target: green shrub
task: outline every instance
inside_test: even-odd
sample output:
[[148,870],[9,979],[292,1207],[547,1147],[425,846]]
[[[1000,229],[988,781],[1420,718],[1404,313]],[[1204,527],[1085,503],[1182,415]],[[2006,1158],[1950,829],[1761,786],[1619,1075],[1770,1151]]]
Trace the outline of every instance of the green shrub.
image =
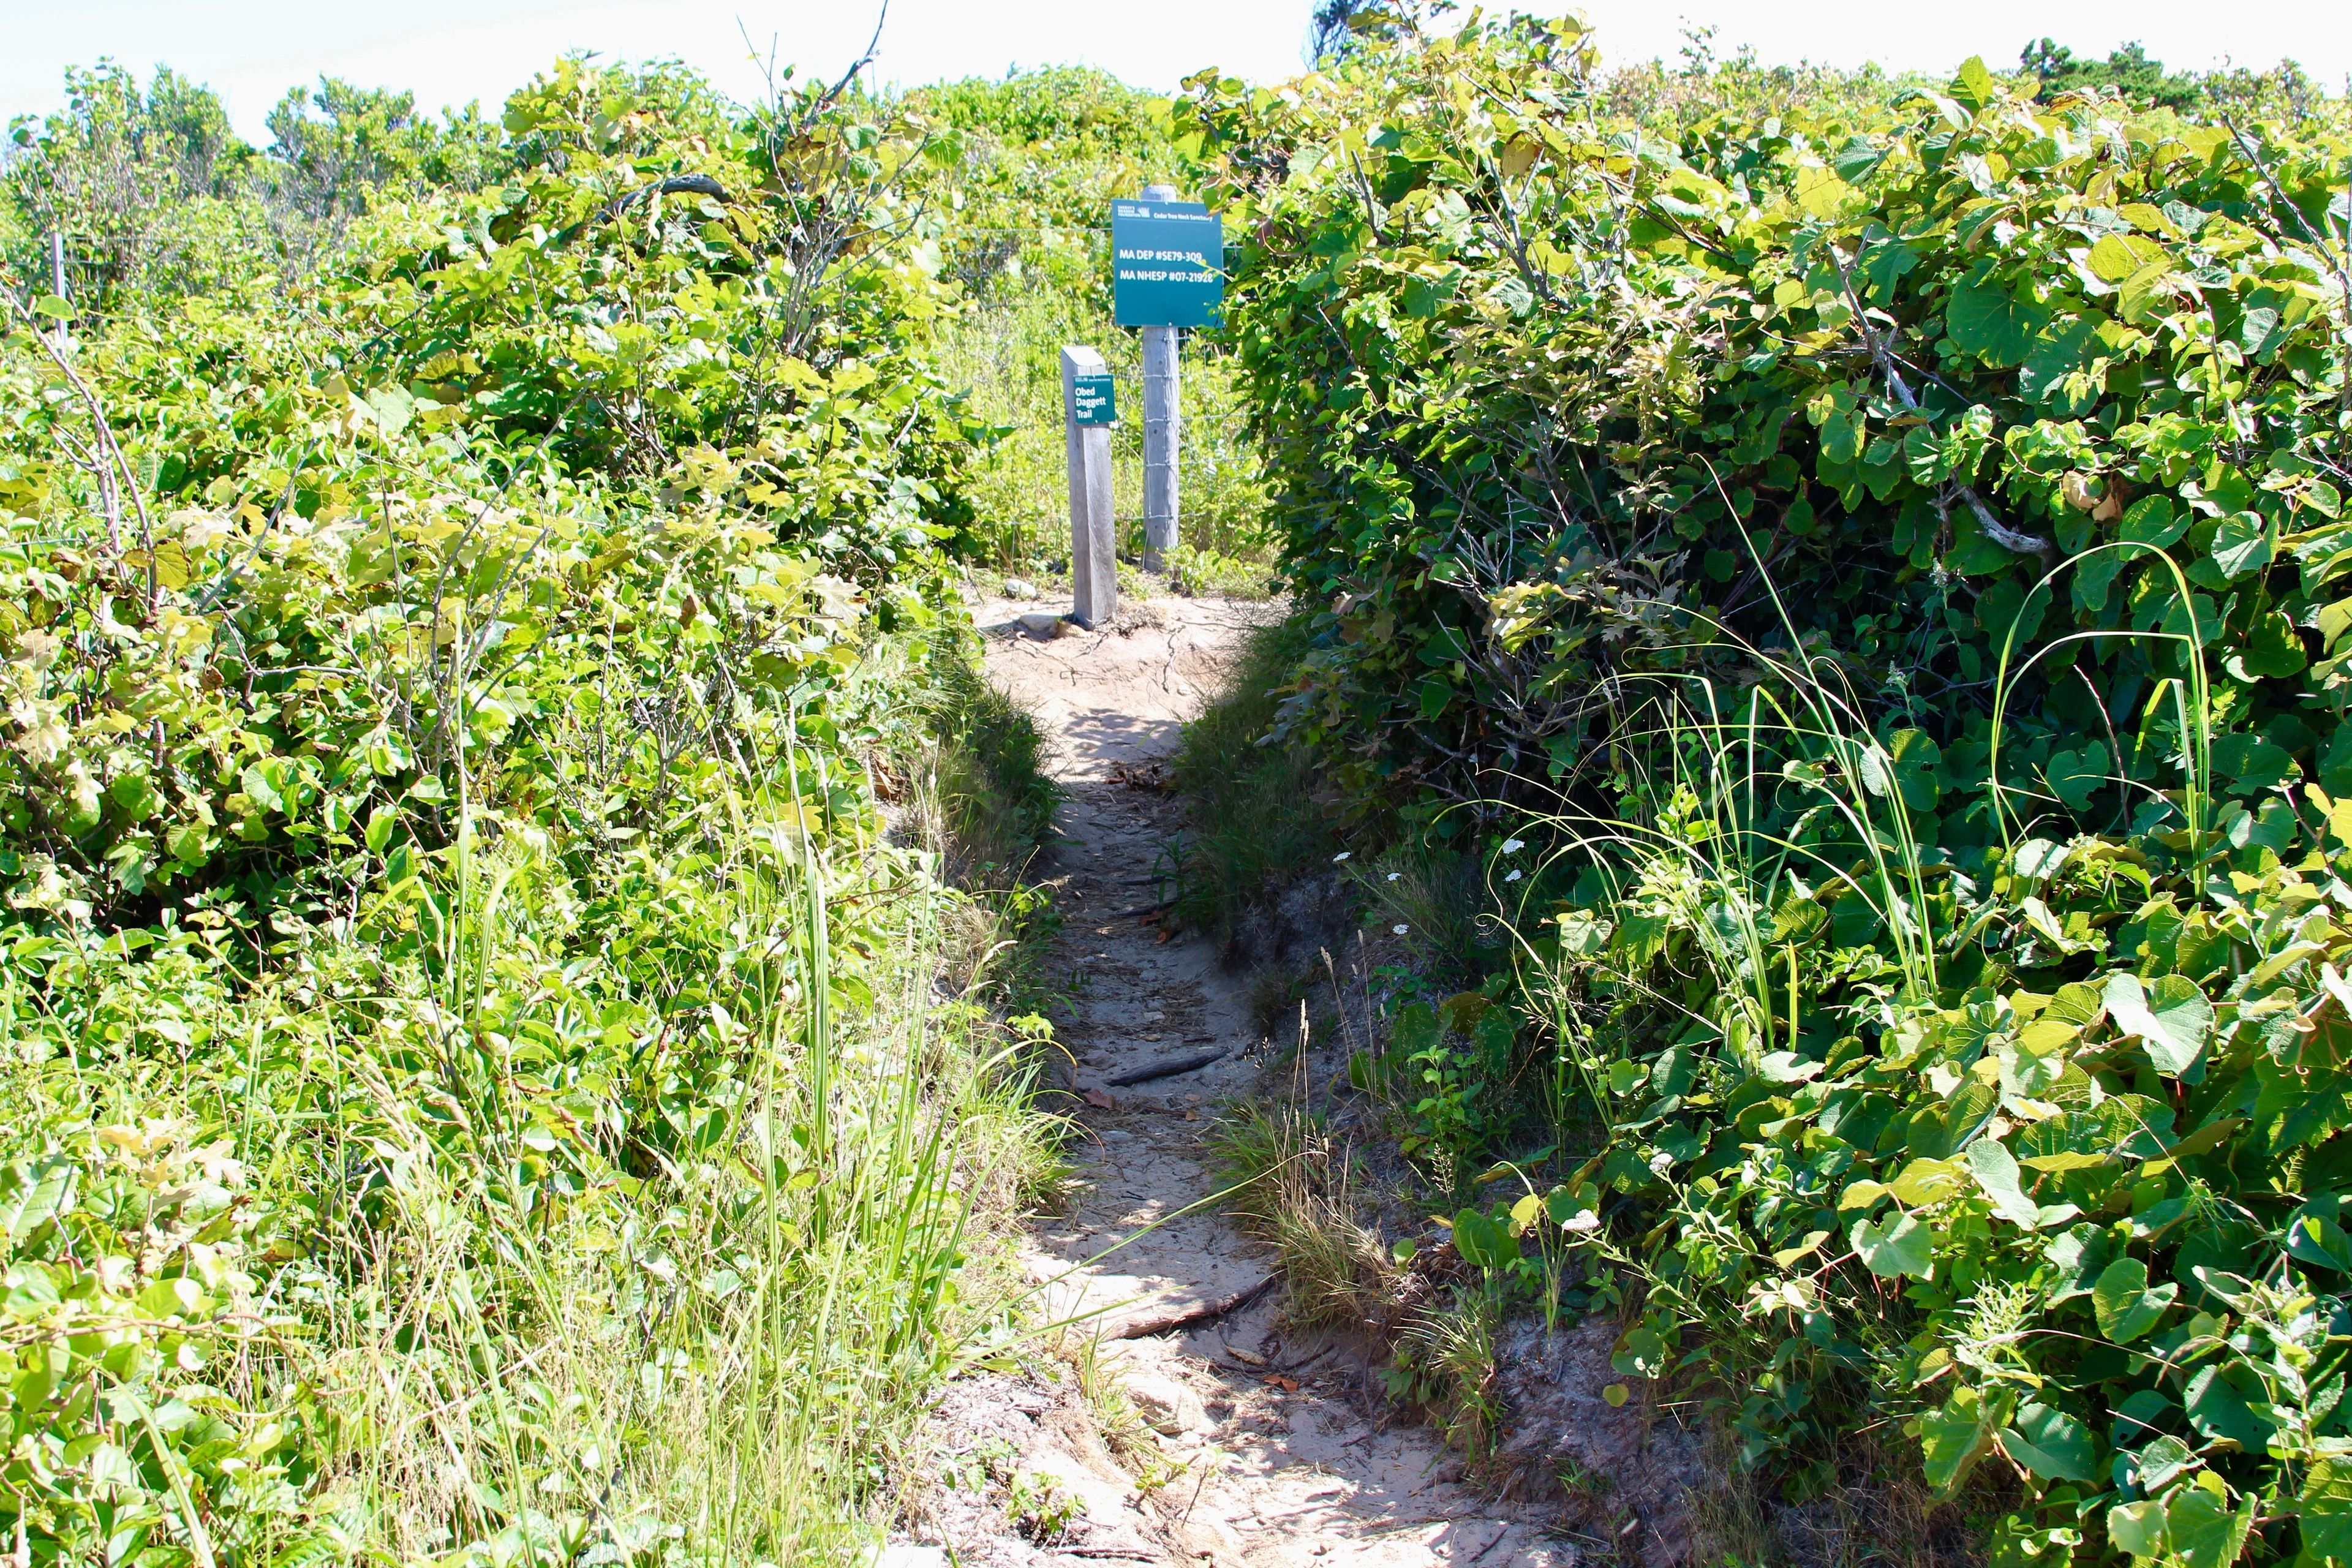
[[985,1261],[999,1226],[1052,1176],[1054,1131],[1031,1104],[1037,1054],[987,1006],[1015,990],[988,961],[1043,922],[1017,880],[1054,806],[1032,726],[980,682],[949,604],[949,552],[968,541],[961,478],[982,436],[926,364],[941,291],[901,222],[904,175],[938,144],[925,125],[856,95],[735,110],[669,71],[637,76],[566,62],[507,104],[495,188],[425,176],[373,189],[326,256],[248,288],[164,287],[133,269],[68,301],[8,281],[0,348],[0,642],[11,744],[0,753],[0,1538],[28,1563],[837,1561],[871,1548],[889,1479],[880,1461],[966,1350],[1006,1331]]
[[2016,1503],[1990,1531],[1999,1562],[2347,1558],[2344,1194],[2344,811],[2345,429],[2352,286],[2342,102],[2282,117],[2275,96],[2187,114],[2001,79],[1973,60],[1935,91],[1862,90],[1766,105],[1741,80],[1612,113],[1579,25],[1508,17],[1439,38],[1400,28],[1281,96],[1201,78],[1178,112],[1213,163],[1239,246],[1228,321],[1268,454],[1305,654],[1268,744],[1303,748],[1360,822],[1474,860],[1515,921],[1522,1013],[1558,1087],[1487,1122],[1491,1148],[1544,1112],[1591,1152],[1509,1227],[1585,1253],[1643,1294],[1617,1356],[1626,1378],[1685,1378],[1793,1496],[1831,1484],[1855,1426],[1895,1426],[1942,1496],[1998,1468]]

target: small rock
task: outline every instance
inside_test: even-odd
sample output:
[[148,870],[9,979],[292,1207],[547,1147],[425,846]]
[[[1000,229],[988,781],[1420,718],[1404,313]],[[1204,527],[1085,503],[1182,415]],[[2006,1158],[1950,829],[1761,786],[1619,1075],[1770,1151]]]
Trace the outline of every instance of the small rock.
[[1065,618],[1050,611],[1032,611],[1017,616],[1017,624],[1029,635],[1042,640],[1060,636]]
[[1149,1426],[1163,1435],[1171,1436],[1189,1432],[1201,1433],[1213,1431],[1215,1426],[1197,1394],[1191,1388],[1171,1378],[1147,1375],[1129,1380],[1126,1391]]
[[1003,594],[1006,598],[1017,600],[1032,600],[1040,596],[1040,590],[1036,584],[1025,579],[1017,577],[1008,577],[1003,580]]

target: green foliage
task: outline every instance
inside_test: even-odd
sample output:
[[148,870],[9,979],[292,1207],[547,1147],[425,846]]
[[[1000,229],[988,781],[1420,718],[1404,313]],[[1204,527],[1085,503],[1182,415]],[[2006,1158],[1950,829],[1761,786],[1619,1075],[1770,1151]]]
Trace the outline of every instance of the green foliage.
[[[1717,627],[1769,648],[1832,639],[1947,749],[1990,734],[1984,699],[2014,626],[2021,662],[2053,616],[2095,637],[2061,645],[2036,667],[2011,715],[2018,761],[2037,770],[2072,738],[2133,731],[2181,655],[2135,632],[2221,627],[2237,663],[2228,710],[2255,760],[2311,750],[2294,692],[2264,687],[2309,663],[2341,497],[2311,452],[2339,397],[2341,291],[2322,229],[2336,152],[2273,126],[2252,158],[2226,130],[2163,120],[2126,132],[2091,100],[2055,110],[1940,96],[1812,129],[1699,122],[1678,146],[1624,147],[1589,100],[1459,109],[1444,85],[1468,61],[1519,80],[1575,58],[1573,40],[1532,24],[1364,59],[1295,105],[1202,89],[1187,111],[1223,143],[1242,247],[1233,330],[1276,468],[1291,579],[1328,617],[1301,735],[1363,733],[1342,767],[1361,794],[1428,767],[1438,788],[1470,798],[1485,773],[1607,779],[1611,679],[1718,668],[1741,657]],[[2158,736],[2143,729],[2110,764],[2109,810],[2133,811]],[[1388,143],[1384,193],[1332,139],[1360,124]],[[2082,140],[2105,122],[2154,155],[2126,164]],[[1818,576],[1832,590],[1776,604],[1766,584]],[[2255,423],[2225,451],[2205,436],[2241,417]],[[2108,697],[2096,701],[2066,665],[2085,660]]]
[[[1050,1168],[1050,1139],[1028,1103],[1034,1045],[1003,1037],[978,1003],[1020,988],[985,963],[1035,925],[1034,897],[963,895],[954,875],[1005,890],[1051,817],[1034,729],[977,680],[945,586],[979,430],[925,363],[942,302],[904,187],[940,139],[897,109],[811,91],[743,111],[673,70],[635,75],[565,61],[465,133],[474,162],[436,167],[403,100],[323,84],[309,114],[289,100],[269,158],[333,243],[287,273],[215,284],[131,268],[58,300],[42,274],[9,279],[0,356],[0,638],[8,746],[0,752],[0,1070],[12,1110],[0,1135],[2,1539],[36,1562],[803,1561],[863,1549],[885,1447],[1003,1305],[962,1280],[973,1251]],[[103,72],[78,119],[30,137],[16,190],[63,191],[110,157],[134,183],[190,154],[172,77],[142,97]],[[184,172],[154,200],[166,216],[211,200]]]
[[2199,82],[2189,73],[2167,73],[2161,62],[2149,58],[2138,41],[2128,42],[2111,51],[2105,61],[2077,58],[2072,50],[2045,37],[2021,51],[2021,67],[2039,83],[2037,97],[2047,102],[2067,92],[2116,89],[2137,103],[2185,110],[2197,104],[2201,97]]
[[292,91],[269,115],[273,143],[257,150],[236,137],[216,93],[161,66],[143,90],[133,75],[110,60],[94,69],[68,69],[65,110],[40,120],[22,116],[10,124],[11,155],[0,178],[0,253],[24,275],[47,278],[48,236],[63,237],[71,294],[112,302],[247,289],[258,282],[306,272],[334,248],[342,222],[379,199],[438,187],[478,189],[507,166],[498,127],[471,106],[435,122],[415,113],[410,97],[323,78],[315,92]]
[[[973,393],[973,407],[1002,437],[972,478],[972,500],[982,547],[998,568],[1036,574],[1068,559],[1067,491],[1059,356],[1065,344],[1092,345],[1103,351],[1119,384],[1124,417],[1113,430],[1114,492],[1123,554],[1140,555],[1142,499],[1139,338],[1111,326],[1108,205],[1160,180],[1192,188],[1201,168],[1172,133],[1166,104],[1095,70],[1064,67],[921,88],[907,95],[908,106],[950,129],[956,153],[926,171],[920,186],[940,213],[944,271],[963,285],[966,302],[946,331],[941,367]],[[1189,340],[1182,366],[1181,546],[1192,552],[1179,579],[1196,591],[1221,587],[1267,554],[1263,486],[1234,364],[1213,334]]]
[[1800,1496],[1832,1479],[1844,1432],[1898,1423],[1930,1487],[1948,1496],[1995,1462],[2018,1489],[1993,1545],[1999,1560],[2320,1561],[2336,1537],[2342,1409],[2345,963],[2341,634],[2352,251],[2342,105],[2277,118],[2258,96],[2209,120],[2077,92],[2032,100],[1975,60],[1928,92],[1857,91],[1775,106],[1740,90],[1612,110],[1578,25],[1514,18],[1381,41],[1280,96],[1201,78],[1181,107],[1243,240],[1229,323],[1274,480],[1305,650],[1272,743],[1307,748],[1357,815],[1475,858],[1515,924],[1521,1005],[1556,1062],[1550,1119],[1599,1146],[1547,1196],[1538,1232],[1644,1287],[1618,1371],[1696,1382],[1743,1452]]

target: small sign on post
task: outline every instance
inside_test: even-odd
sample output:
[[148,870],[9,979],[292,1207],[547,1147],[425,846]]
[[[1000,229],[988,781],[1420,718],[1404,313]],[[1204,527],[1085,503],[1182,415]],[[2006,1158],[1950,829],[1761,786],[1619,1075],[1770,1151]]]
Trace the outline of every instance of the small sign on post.
[[1112,426],[1117,421],[1115,390],[1111,375],[1106,371],[1076,374],[1073,379],[1070,415],[1071,423],[1082,426]]
[[1066,449],[1072,536],[1073,620],[1090,629],[1109,623],[1117,614],[1117,582],[1109,434],[1117,415],[1110,374],[1103,356],[1092,347],[1065,346],[1061,357],[1066,414]]
[[1145,425],[1144,566],[1159,572],[1179,538],[1181,420],[1180,329],[1216,324],[1221,314],[1223,277],[1222,219],[1201,204],[1177,201],[1174,187],[1154,184],[1137,200],[1114,201],[1112,217],[1115,319],[1118,324],[1141,327]]

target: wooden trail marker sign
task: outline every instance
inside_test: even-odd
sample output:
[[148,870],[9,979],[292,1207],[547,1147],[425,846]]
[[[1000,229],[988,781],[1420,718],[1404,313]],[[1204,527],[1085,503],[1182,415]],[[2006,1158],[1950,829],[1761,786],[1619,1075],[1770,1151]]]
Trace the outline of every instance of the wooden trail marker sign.
[[1103,356],[1095,348],[1066,345],[1061,355],[1072,536],[1073,620],[1090,629],[1108,624],[1116,616],[1118,595],[1109,434],[1117,414],[1110,374]]

